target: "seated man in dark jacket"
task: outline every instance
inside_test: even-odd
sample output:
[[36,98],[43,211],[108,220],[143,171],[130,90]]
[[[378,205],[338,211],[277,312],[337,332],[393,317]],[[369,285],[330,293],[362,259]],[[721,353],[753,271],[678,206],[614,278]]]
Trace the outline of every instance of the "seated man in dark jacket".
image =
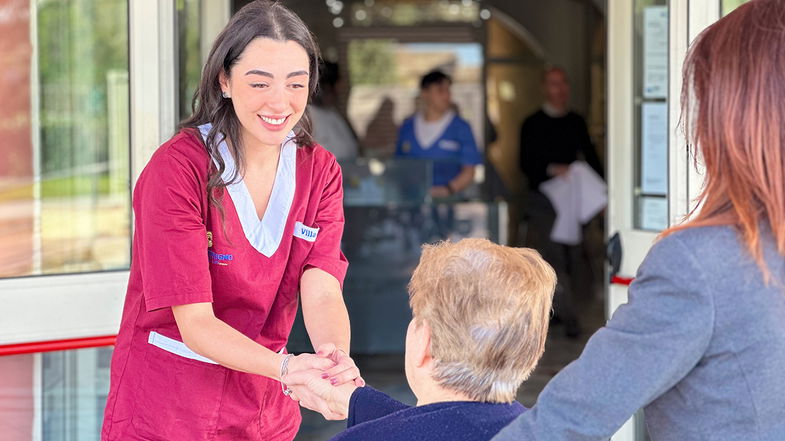
[[518,388],[531,372],[543,353],[556,278],[553,270],[534,250],[500,246],[483,239],[465,239],[456,243],[445,242],[425,247],[420,262],[413,275],[409,287],[410,303],[414,317],[409,326],[406,338],[405,366],[408,383],[418,400],[416,407],[407,406],[370,387],[357,387],[353,384],[334,386],[317,370],[295,372],[282,378],[303,406],[314,408],[314,404],[327,405],[334,415],[348,416],[348,428],[332,440],[462,440],[473,441],[488,440],[526,409],[514,399]]

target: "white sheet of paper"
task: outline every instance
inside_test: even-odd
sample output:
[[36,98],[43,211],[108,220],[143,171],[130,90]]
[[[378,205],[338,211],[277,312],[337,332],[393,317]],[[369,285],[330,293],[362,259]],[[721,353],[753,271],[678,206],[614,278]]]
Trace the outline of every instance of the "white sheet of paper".
[[567,174],[563,177],[555,177],[541,184],[540,191],[547,196],[557,215],[550,236],[553,242],[569,245],[579,245],[582,240],[582,225],[589,221],[607,205],[607,185],[588,164],[582,161],[575,161],[571,165]]
[[668,38],[669,34],[668,23],[668,11],[667,6],[652,6],[644,8],[643,14],[643,98],[666,98],[668,89]]
[[667,228],[668,224],[668,207],[666,198],[646,197],[641,197],[639,209],[641,213],[640,217],[641,229],[657,231],[661,231]]
[[668,168],[667,145],[668,141],[668,108],[666,103],[642,103],[641,114],[641,188],[643,193],[650,195],[660,195],[665,196],[667,192],[668,180],[667,172]]

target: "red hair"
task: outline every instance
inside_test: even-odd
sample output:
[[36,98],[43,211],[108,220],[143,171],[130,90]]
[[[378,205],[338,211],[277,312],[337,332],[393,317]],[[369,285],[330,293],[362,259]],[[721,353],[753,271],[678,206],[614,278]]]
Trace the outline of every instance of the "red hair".
[[663,236],[678,230],[697,226],[732,225],[738,230],[741,238],[768,278],[768,272],[763,260],[760,228],[764,221],[770,226],[778,251],[785,255],[785,123],[785,0],[752,0],[709,27],[698,37],[688,53],[683,69],[682,117],[690,148],[697,165],[698,157],[702,158],[705,165],[705,181],[690,221],[663,232]]

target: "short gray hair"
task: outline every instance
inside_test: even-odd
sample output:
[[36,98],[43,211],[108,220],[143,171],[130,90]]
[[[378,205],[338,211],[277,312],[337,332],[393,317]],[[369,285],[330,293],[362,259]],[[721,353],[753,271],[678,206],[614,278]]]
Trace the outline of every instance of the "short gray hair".
[[464,394],[475,401],[494,402],[512,402],[520,385],[530,375],[543,353],[548,330],[549,315],[557,277],[553,269],[532,249],[501,246],[484,239],[465,239],[455,243],[445,242],[424,246],[422,256],[409,285],[410,303],[417,326],[426,320],[431,330],[431,352],[435,362],[434,378],[441,386]]

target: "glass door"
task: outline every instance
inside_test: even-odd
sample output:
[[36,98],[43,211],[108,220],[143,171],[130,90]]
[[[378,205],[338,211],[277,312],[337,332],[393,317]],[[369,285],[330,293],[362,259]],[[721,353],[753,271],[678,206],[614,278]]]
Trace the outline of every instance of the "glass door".
[[[695,171],[682,134],[678,129],[682,63],[690,43],[702,30],[741,2],[737,0],[695,0],[681,1],[655,0],[623,0],[609,3],[609,27],[608,82],[608,113],[609,189],[608,230],[611,235],[617,234],[618,263],[612,272],[607,291],[607,313],[609,318],[617,307],[627,301],[627,287],[631,283],[640,264],[660,231],[683,220],[702,184],[702,176]],[[641,441],[647,439],[643,422],[644,417],[641,413],[626,423],[614,437],[614,441]]]
[[0,28],[3,34],[0,87],[5,100],[0,112],[0,125],[5,157],[0,163],[0,292],[0,437],[9,441],[49,440],[76,441],[98,440],[109,383],[109,364],[128,279],[132,233],[131,188],[152,152],[174,133],[177,122],[190,99],[203,55],[229,17],[229,0],[195,0],[149,3],[124,0],[91,1],[5,0]]
[[[6,18],[0,25],[4,37],[0,89],[6,99],[0,113],[0,135],[4,140],[5,160],[0,162],[0,266],[0,345],[113,333],[117,308],[130,264],[131,215],[130,194],[131,154],[130,130],[129,7],[127,0],[53,2],[40,0],[10,0],[5,2]],[[96,428],[100,423],[96,400],[104,399],[108,381],[95,373],[101,366],[99,349],[0,357],[0,425],[5,440],[98,440]]]

